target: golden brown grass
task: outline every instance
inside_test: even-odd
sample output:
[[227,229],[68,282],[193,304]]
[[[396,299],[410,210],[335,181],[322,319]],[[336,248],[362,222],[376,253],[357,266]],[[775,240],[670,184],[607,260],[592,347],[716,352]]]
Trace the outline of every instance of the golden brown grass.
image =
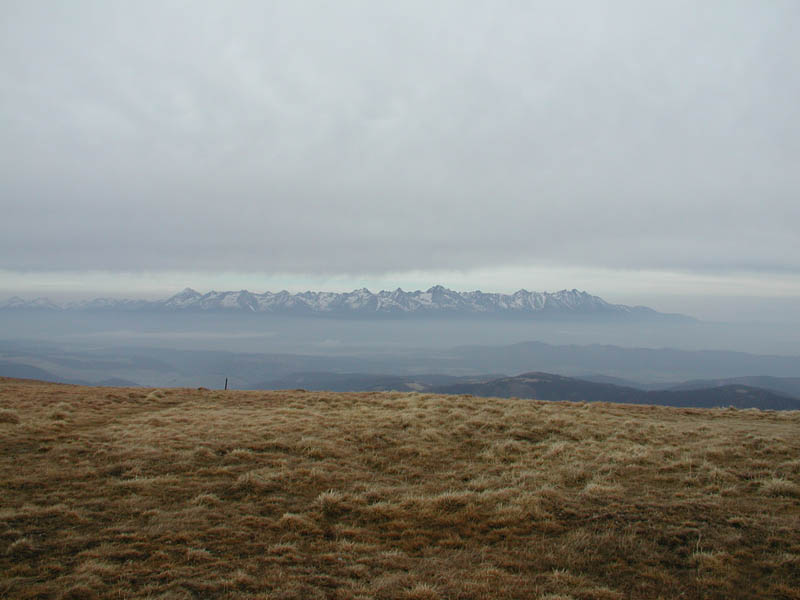
[[800,413],[665,408],[603,404],[577,404],[400,393],[218,392],[208,390],[91,388],[0,379],[0,598],[351,598],[460,599],[499,598],[600,599],[645,598],[800,598]]

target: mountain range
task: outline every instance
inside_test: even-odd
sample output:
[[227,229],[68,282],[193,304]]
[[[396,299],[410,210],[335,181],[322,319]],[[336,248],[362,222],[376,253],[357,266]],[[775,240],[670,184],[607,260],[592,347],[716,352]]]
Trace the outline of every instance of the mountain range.
[[91,311],[104,310],[173,312],[178,311],[215,311],[312,316],[321,316],[494,315],[532,317],[589,316],[635,318],[666,318],[692,320],[688,316],[660,313],[645,306],[631,306],[610,303],[597,296],[576,289],[553,292],[533,292],[522,289],[512,294],[490,293],[479,291],[459,292],[437,285],[426,290],[406,291],[399,289],[374,293],[365,288],[343,293],[310,291],[293,294],[287,291],[256,293],[245,290],[201,293],[189,287],[167,299],[157,301],[102,298],[58,305],[46,298],[27,300],[15,297],[0,303],[0,310],[30,309],[43,310],[76,310]]

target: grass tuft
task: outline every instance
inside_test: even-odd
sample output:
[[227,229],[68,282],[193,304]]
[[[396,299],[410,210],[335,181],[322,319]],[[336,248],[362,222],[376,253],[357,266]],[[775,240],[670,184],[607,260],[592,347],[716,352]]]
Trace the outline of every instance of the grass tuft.
[[424,583],[419,583],[414,585],[411,589],[406,592],[403,596],[406,600],[439,600],[441,597],[434,586]]
[[11,410],[7,409],[0,409],[0,424],[4,423],[9,424],[13,424],[15,425],[20,423],[20,419],[17,413]]
[[16,540],[7,547],[6,554],[13,557],[23,557],[33,555],[35,548],[31,539],[27,537],[23,537]]
[[760,482],[762,492],[769,496],[778,497],[782,496],[795,497],[800,497],[800,485],[794,482],[784,478],[775,477]]

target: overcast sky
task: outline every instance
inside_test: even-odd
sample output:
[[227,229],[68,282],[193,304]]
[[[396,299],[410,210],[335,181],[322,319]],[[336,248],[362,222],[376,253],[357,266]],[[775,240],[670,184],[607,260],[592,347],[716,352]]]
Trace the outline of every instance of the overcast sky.
[[618,291],[616,302],[647,292],[689,296],[709,292],[800,297],[800,2],[788,1],[450,2],[8,2],[0,2],[0,296],[27,290],[78,293],[174,290],[185,285],[255,289],[446,284],[458,289],[537,290],[595,286],[590,292]]

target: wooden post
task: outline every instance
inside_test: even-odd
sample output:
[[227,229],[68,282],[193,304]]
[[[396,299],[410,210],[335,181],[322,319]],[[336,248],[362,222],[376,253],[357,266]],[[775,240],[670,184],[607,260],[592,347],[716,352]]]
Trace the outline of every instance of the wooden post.
[[225,385],[224,389],[227,390],[228,388],[228,379],[226,376],[225,381]]

